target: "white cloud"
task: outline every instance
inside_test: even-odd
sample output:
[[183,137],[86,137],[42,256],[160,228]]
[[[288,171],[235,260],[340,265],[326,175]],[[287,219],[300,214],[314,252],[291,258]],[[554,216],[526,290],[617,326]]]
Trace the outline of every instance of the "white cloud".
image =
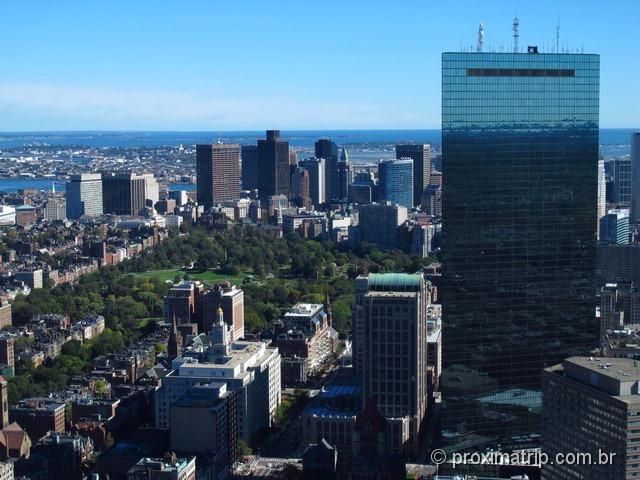
[[154,90],[131,90],[86,86],[73,86],[44,83],[0,83],[0,130],[86,130],[99,129],[122,130],[218,130],[280,128],[284,129],[397,128],[428,128],[439,123],[439,118],[427,119],[397,107],[391,111],[376,103],[338,103],[330,101],[252,98],[226,98],[222,95],[200,96],[180,91]]

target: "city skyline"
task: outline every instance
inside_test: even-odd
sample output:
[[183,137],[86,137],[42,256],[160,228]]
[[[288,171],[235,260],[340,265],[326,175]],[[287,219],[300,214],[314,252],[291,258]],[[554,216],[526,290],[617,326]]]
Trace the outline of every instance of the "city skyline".
[[[560,25],[560,48],[602,54],[602,127],[607,128],[636,128],[640,103],[633,89],[640,67],[631,60],[638,37],[632,20],[640,13],[640,5],[632,1],[617,2],[606,9],[583,10],[579,2],[514,3],[511,10],[500,5],[463,2],[434,8],[428,3],[410,1],[389,9],[382,2],[341,4],[325,1],[322,15],[309,15],[303,5],[282,1],[277,8],[252,2],[240,7],[227,1],[213,5],[194,1],[186,8],[165,1],[152,11],[143,4],[78,5],[74,2],[38,3],[38,9],[16,4],[3,5],[3,16],[24,21],[9,22],[0,38],[19,48],[6,49],[0,84],[0,106],[5,114],[0,121],[0,131],[103,130],[261,130],[265,128],[296,129],[395,129],[440,127],[440,53],[475,48],[478,24],[485,22],[484,50],[509,51],[512,44],[511,22],[516,15],[520,18],[520,50],[537,44],[544,53],[555,49],[556,25]],[[51,29],[50,18],[65,18],[65,29]],[[225,22],[210,22],[223,17]]]

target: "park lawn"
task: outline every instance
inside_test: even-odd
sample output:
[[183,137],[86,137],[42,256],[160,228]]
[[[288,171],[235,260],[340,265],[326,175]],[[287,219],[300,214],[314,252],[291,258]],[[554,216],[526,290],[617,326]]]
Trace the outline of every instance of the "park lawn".
[[213,284],[218,283],[224,280],[228,280],[232,283],[240,283],[250,274],[243,272],[237,275],[226,275],[218,272],[210,271],[202,271],[200,272],[176,269],[168,269],[164,270],[150,270],[146,272],[136,273],[134,275],[141,278],[157,278],[163,281],[173,281],[177,275],[188,275],[191,280],[199,280],[207,284]]

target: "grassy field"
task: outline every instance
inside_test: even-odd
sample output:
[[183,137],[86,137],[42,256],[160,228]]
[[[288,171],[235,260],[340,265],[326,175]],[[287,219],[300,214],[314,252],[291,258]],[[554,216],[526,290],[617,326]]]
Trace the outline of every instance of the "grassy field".
[[197,272],[175,269],[168,269],[164,270],[152,270],[141,273],[135,273],[134,275],[141,278],[152,278],[154,277],[164,281],[168,280],[173,281],[177,275],[188,275],[191,280],[199,280],[207,284],[213,284],[218,283],[226,279],[233,283],[241,283],[249,274],[245,273],[241,273],[238,275],[226,275],[221,273],[210,271]]

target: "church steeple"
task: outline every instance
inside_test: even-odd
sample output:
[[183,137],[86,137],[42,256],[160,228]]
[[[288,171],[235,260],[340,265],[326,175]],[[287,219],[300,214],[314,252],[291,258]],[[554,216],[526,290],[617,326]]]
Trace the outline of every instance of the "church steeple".
[[172,318],[172,326],[168,342],[167,351],[168,357],[170,361],[172,361],[180,356],[182,348],[182,337],[177,328],[176,318],[175,313]]
[[325,292],[325,299],[324,308],[327,315],[327,321],[330,327],[331,325],[332,327],[332,312],[329,294],[328,292],[329,291]]

